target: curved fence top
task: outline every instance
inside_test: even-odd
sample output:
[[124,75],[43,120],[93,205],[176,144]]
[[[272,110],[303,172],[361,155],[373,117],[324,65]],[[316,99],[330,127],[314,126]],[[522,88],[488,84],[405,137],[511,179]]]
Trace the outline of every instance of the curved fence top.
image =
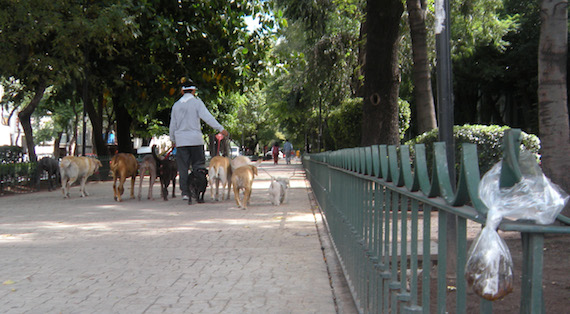
[[[433,165],[428,165],[425,144],[416,144],[413,148],[413,160],[409,146],[381,145],[375,145],[367,147],[351,148],[308,155],[311,160],[323,162],[338,168],[390,182],[397,187],[404,187],[410,192],[421,192],[427,198],[441,197],[447,205],[455,207],[469,206],[477,210],[477,221],[484,222],[488,209],[479,197],[478,192],[481,177],[476,144],[466,143],[462,144],[461,157],[459,161],[458,182],[451,182],[449,172],[445,142],[434,143]],[[504,151],[500,182],[500,187],[507,187],[512,186],[521,179],[522,175],[518,162],[521,133],[520,129],[511,129],[506,131],[503,140]],[[559,220],[568,223],[568,217],[559,215]]]

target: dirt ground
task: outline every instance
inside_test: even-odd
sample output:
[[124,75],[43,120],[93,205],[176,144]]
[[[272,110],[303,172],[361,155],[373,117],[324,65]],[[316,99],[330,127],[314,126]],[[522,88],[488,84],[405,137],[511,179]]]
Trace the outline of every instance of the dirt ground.
[[[545,306],[545,313],[568,313],[570,305],[570,235],[567,234],[545,235],[544,246],[543,291]],[[514,278],[513,291],[502,299],[493,302],[493,313],[520,313],[520,307],[521,280],[522,272],[522,242],[518,233],[511,232],[507,233],[499,232],[507,244],[511,253],[514,267],[513,272]],[[480,298],[476,295],[468,287],[467,304],[467,313],[479,313],[480,302]],[[451,314],[455,308],[455,294],[452,292],[448,294],[447,303],[447,309]],[[449,283],[453,287],[453,282]]]

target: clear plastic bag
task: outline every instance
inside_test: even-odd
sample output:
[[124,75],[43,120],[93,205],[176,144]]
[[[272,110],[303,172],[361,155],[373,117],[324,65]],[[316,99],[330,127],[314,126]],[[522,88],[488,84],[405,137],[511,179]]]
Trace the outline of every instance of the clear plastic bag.
[[500,222],[501,218],[499,214],[491,212],[488,216],[487,224],[480,232],[470,248],[465,270],[465,277],[468,284],[476,294],[490,301],[501,299],[513,290],[513,264],[511,255],[508,247],[504,241],[497,232],[496,228]]
[[532,220],[539,224],[552,224],[568,200],[568,195],[544,175],[532,154],[522,150],[518,162],[522,176],[511,188],[500,188],[500,181],[502,162],[498,163],[484,175],[479,184],[479,195],[481,200],[488,208],[486,224],[477,237],[470,248],[465,270],[465,278],[475,293],[484,298],[492,301],[502,298],[513,290],[513,266],[511,254],[506,244],[496,231],[503,218]]
[[479,185],[479,195],[482,201],[490,210],[495,209],[504,217],[516,220],[517,219],[533,220],[539,224],[551,224],[562,210],[568,200],[568,194],[553,183],[543,174],[533,155],[525,151],[521,151],[519,162],[520,168],[522,175],[522,179],[511,188],[499,188],[499,184],[502,162],[499,162],[483,176]]

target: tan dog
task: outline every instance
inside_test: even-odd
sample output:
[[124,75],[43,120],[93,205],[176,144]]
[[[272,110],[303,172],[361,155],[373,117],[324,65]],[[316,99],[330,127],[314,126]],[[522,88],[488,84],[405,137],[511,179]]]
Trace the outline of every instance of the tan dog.
[[[237,205],[243,209],[247,209],[249,202],[251,194],[253,181],[255,175],[258,175],[257,167],[253,165],[245,165],[247,166],[242,166],[234,170],[232,174],[232,181],[235,198]],[[240,192],[243,188],[244,192],[243,200],[240,201],[239,192]]]
[[62,187],[62,191],[64,198],[70,198],[69,188],[76,180],[80,179],[80,194],[82,198],[89,195],[85,190],[85,185],[88,178],[96,172],[102,165],[100,161],[96,159],[88,157],[65,156],[59,164]]
[[139,185],[138,200],[141,200],[141,193],[144,176],[148,171],[150,177],[148,194],[147,199],[154,200],[152,192],[154,183],[155,183],[157,176],[157,163],[152,155],[146,155],[143,159],[139,164]]
[[208,172],[210,185],[211,197],[214,198],[214,185],[215,187],[215,200],[218,201],[219,199],[219,186],[221,182],[222,188],[222,201],[224,192],[223,189],[227,186],[227,195],[226,199],[230,199],[232,169],[230,165],[230,159],[226,157],[220,156],[216,156],[211,159],[209,164],[209,168]]
[[[127,153],[118,153],[111,159],[110,164],[110,169],[113,175],[114,185],[113,183],[114,197],[115,201],[122,201],[121,197],[124,191],[124,183],[128,177],[131,177],[131,198],[134,199],[135,197],[134,192],[135,180],[137,175],[138,169],[138,163],[134,155]],[[117,187],[117,179],[119,179],[119,184]]]

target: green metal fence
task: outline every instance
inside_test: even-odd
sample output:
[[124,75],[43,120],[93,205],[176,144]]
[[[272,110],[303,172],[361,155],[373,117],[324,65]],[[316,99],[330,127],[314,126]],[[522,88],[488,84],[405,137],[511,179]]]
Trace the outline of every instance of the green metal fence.
[[[422,144],[414,146],[415,156],[412,163],[409,148],[381,145],[306,155],[302,161],[317,200],[323,212],[335,247],[359,310],[364,313],[447,313],[467,313],[468,288],[464,275],[468,252],[467,224],[485,224],[487,209],[478,197],[478,186],[480,179],[476,145],[463,143],[458,182],[454,189],[449,177],[444,143],[435,143],[434,148],[434,165],[430,174],[426,162],[425,148]],[[542,268],[544,235],[548,233],[570,233],[570,227],[562,225],[539,225],[529,222],[502,221],[499,230],[520,232],[523,249],[522,279],[520,313],[544,313],[544,298],[542,294]],[[504,160],[517,160],[520,129],[506,134]],[[492,313],[493,302],[480,298],[479,309],[481,313]],[[509,175],[504,179],[513,181],[516,176],[516,164],[511,168],[504,162],[504,173]],[[450,276],[453,281],[454,309],[447,308]],[[456,234],[448,234],[445,227],[449,219],[456,219]],[[456,252],[447,252],[447,242],[451,236],[456,243]],[[457,261],[455,269],[447,270],[449,254]],[[567,225],[567,217],[559,216]]]

